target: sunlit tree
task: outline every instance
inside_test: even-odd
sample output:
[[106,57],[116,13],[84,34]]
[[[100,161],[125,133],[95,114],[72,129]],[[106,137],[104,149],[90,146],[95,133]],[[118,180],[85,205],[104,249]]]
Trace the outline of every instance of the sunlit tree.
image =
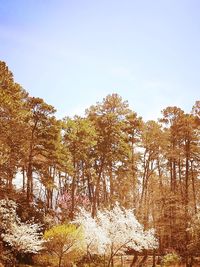
[[77,255],[81,255],[82,248],[83,244],[83,237],[82,233],[81,228],[77,228],[75,225],[65,224],[61,224],[63,225],[58,225],[54,226],[48,230],[45,231],[44,236],[46,249],[48,253],[47,258],[51,258],[49,259],[52,260],[56,259],[57,265],[57,266],[61,267],[67,258],[67,259],[72,261],[76,259]]

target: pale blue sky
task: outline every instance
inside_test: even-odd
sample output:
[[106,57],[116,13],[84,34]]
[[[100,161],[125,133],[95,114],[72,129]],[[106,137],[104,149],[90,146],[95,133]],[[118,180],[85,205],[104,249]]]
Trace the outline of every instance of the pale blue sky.
[[0,0],[0,60],[4,60],[14,74],[15,78],[31,95],[44,98],[46,102],[56,107],[58,117],[63,117],[67,115],[82,114],[84,110],[110,93],[117,93],[122,96],[124,100],[128,100],[131,108],[146,120],[155,119],[160,116],[160,110],[168,106],[177,105],[189,113],[195,101],[199,99],[200,77],[200,0],[80,0]]

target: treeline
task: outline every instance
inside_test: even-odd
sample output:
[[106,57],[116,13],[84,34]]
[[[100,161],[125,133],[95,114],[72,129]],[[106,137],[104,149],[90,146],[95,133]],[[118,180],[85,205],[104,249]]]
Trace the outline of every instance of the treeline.
[[[72,118],[67,117],[62,120],[56,119],[54,107],[46,103],[42,99],[30,96],[19,84],[15,83],[13,76],[4,62],[0,62],[0,198],[8,197],[18,201],[22,198],[29,211],[32,204],[37,206],[43,214],[56,214],[60,198],[67,195],[68,205],[63,220],[73,220],[78,205],[84,204],[84,199],[88,199],[87,205],[95,217],[97,209],[113,207],[116,202],[126,208],[134,208],[138,219],[146,228],[155,227],[159,243],[159,253],[173,249],[182,254],[186,253],[191,239],[187,230],[194,215],[199,212],[200,200],[199,154],[200,150],[199,142],[200,118],[200,101],[196,101],[189,114],[177,107],[167,107],[161,113],[161,118],[157,121],[152,120],[145,122],[140,118],[118,94],[109,95],[104,99],[87,109],[84,117],[76,116]],[[15,180],[22,186],[17,189]]]

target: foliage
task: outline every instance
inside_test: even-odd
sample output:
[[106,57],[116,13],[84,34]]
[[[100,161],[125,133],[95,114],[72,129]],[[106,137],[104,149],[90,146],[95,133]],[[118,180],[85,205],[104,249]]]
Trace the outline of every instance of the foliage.
[[[82,207],[86,208],[87,209],[89,208],[90,204],[89,198],[87,196],[80,194],[82,193],[77,194],[77,193],[72,196],[70,193],[66,192],[63,193],[63,194],[58,197],[58,201],[57,202],[59,206],[61,209],[62,220],[68,218],[69,218],[70,214],[68,214],[71,208],[72,202],[73,201],[74,201],[74,206],[77,208],[74,208],[73,213],[75,213],[76,214],[79,208]],[[73,197],[73,200],[72,199]]]
[[0,113],[1,111],[0,120],[0,153],[1,157],[0,162],[0,174],[1,180],[6,186],[6,188],[11,190],[13,186],[13,180],[21,163],[23,155],[25,135],[25,122],[27,114],[26,104],[27,92],[18,84],[14,82],[13,74],[9,70],[5,63],[5,62],[0,61]]
[[[195,103],[191,112],[186,113],[179,107],[171,106],[163,108],[161,118],[157,121],[152,120],[145,122],[129,106],[118,94],[112,94],[88,108],[83,116],[66,117],[62,121],[55,118],[55,108],[40,98],[31,96],[15,81],[12,73],[4,62],[0,61],[0,199],[13,199],[17,204],[17,218],[11,206],[4,210],[4,216],[15,216],[16,224],[22,229],[28,220],[38,223],[43,223],[43,218],[47,218],[44,227],[51,227],[55,224],[72,220],[77,214],[79,206],[92,211],[93,218],[97,215],[97,211],[113,207],[116,200],[122,206],[128,209],[134,209],[139,221],[144,225],[144,229],[155,228],[159,241],[159,250],[162,254],[168,249],[172,249],[181,255],[186,255],[188,249],[191,254],[197,253],[199,240],[197,227],[198,223],[190,220],[197,214],[200,201],[200,181],[199,177],[200,163],[200,131],[200,103],[199,99]],[[11,229],[12,221],[7,217],[6,221],[1,214],[0,229],[3,234],[8,234],[5,229]],[[100,246],[95,242],[89,246],[88,251],[103,251],[104,247],[103,243],[99,241]],[[93,228],[93,235],[97,240],[102,238],[97,233]],[[191,221],[191,230],[187,229]],[[16,190],[16,183],[20,190]],[[58,206],[62,212],[58,213]],[[5,241],[3,245],[5,251]]]
[[187,230],[189,234],[189,237],[190,241],[188,245],[188,249],[190,253],[196,255],[194,254],[199,254],[200,250],[200,213],[197,213],[192,219],[190,223],[190,225]]
[[35,255],[34,255],[33,259],[34,265],[39,266],[58,266],[58,259],[55,257],[51,256],[50,258],[49,253],[50,252],[45,253],[47,252],[41,252],[43,253],[39,253]]
[[0,224],[1,232],[5,232],[4,233],[9,229],[11,228],[13,223],[19,223],[20,221],[16,213],[17,204],[13,201],[11,200],[3,199],[1,200],[0,201]]
[[16,259],[13,254],[10,248],[8,248],[4,246],[3,245],[1,241],[0,244],[0,252],[1,250],[0,257],[0,263],[2,263],[6,266],[13,266],[15,264],[16,260]]
[[72,262],[78,258],[82,255],[82,249],[83,237],[82,233],[81,228],[78,228],[74,225],[68,224],[61,224],[63,225],[58,225],[54,226],[48,230],[46,230],[44,234],[44,239],[46,240],[45,247],[46,245],[46,250],[48,254],[44,254],[44,255],[48,260],[50,262],[54,265],[58,265],[59,267],[63,264],[67,262]]
[[93,267],[97,266],[102,267],[100,266],[104,267],[103,266],[105,267],[105,257],[101,255],[96,255],[97,254],[93,255],[89,255],[91,256],[89,258],[88,255],[84,255],[81,259],[76,262],[76,266],[79,267]]
[[176,253],[170,253],[172,254],[168,254],[163,257],[162,264],[163,267],[172,266],[173,264],[173,266],[179,263],[180,263],[181,259]]

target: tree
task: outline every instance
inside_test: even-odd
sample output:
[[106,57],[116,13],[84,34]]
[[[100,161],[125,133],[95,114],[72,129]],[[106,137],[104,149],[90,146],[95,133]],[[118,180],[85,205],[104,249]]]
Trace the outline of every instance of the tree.
[[15,223],[19,223],[20,221],[20,220],[17,215],[16,212],[17,205],[14,201],[6,199],[1,199],[0,202],[0,229],[2,233],[4,233],[11,228],[12,224]]
[[140,148],[141,153],[140,154],[140,163],[138,167],[138,174],[140,175],[141,187],[140,205],[139,209],[139,213],[143,223],[147,226],[149,219],[152,215],[151,213],[150,200],[152,196],[151,190],[151,186],[153,182],[153,180],[157,179],[161,191],[162,189],[162,182],[163,184],[162,177],[161,169],[163,158],[162,153],[165,146],[165,141],[163,132],[160,125],[154,121],[148,121],[142,125],[141,139]]
[[[142,226],[137,220],[134,215],[132,210],[128,209],[124,209],[117,205],[111,210],[99,211],[98,210],[97,215],[94,220],[89,213],[83,210],[81,212],[75,221],[82,225],[86,238],[87,245],[87,249],[90,249],[90,245],[94,250],[90,250],[90,253],[106,254],[108,259],[108,267],[113,265],[113,260],[114,256],[118,253],[124,253],[129,248],[130,248],[136,251],[141,251],[144,249],[157,248],[157,242],[153,230],[145,231]],[[95,233],[97,235],[94,237]]]
[[1,157],[0,162],[0,184],[5,186],[7,191],[11,191],[13,188],[13,180],[16,174],[20,167],[23,156],[23,149],[25,137],[25,123],[27,115],[26,102],[28,94],[20,85],[14,82],[13,74],[9,70],[4,62],[0,61],[0,153]]
[[191,220],[190,224],[187,230],[189,233],[189,241],[188,248],[190,252],[191,255],[198,255],[200,252],[200,214],[199,212],[193,216]]
[[54,226],[48,230],[46,230],[44,234],[44,238],[46,241],[46,249],[49,254],[49,256],[52,260],[55,258],[57,262],[58,267],[61,267],[63,263],[66,259],[66,257],[68,261],[73,261],[77,256],[81,254],[83,238],[82,235],[81,228],[77,228],[75,225],[65,224],[61,224],[63,225],[58,225]]
[[197,212],[191,219],[190,224],[189,222],[189,227],[187,228],[188,236],[188,245],[187,247],[188,253],[190,257],[190,265],[188,266],[192,267],[193,265],[193,259],[194,257],[199,255],[200,251],[200,212]]
[[91,256],[92,255],[96,254],[99,255],[104,255],[106,250],[107,245],[110,241],[103,228],[98,223],[97,218],[92,218],[91,213],[87,211],[83,208],[81,208],[78,214],[73,222],[80,225],[80,226],[83,230],[84,237],[84,241],[86,245],[87,255],[90,260]]
[[70,153],[71,157],[71,162],[72,168],[68,170],[69,177],[71,181],[68,184],[71,194],[71,204],[69,218],[73,219],[75,211],[76,202],[75,198],[77,194],[82,194],[88,197],[91,202],[93,197],[92,190],[93,192],[92,185],[91,177],[92,167],[92,161],[93,159],[91,154],[94,149],[94,145],[96,144],[96,134],[95,129],[92,123],[86,118],[82,118],[75,115],[74,119],[66,118],[64,124],[64,130],[63,145],[67,148]]
[[10,229],[6,231],[6,233],[2,235],[4,242],[5,242],[10,245],[15,252],[16,253],[21,253],[23,254],[28,253],[32,253],[34,254],[39,252],[43,247],[43,242],[41,232],[41,228],[38,224],[22,223],[16,224],[18,223],[13,223]]
[[127,167],[126,162],[130,162],[131,150],[126,130],[126,124],[125,119],[130,113],[127,102],[122,100],[122,98],[116,94],[112,94],[103,99],[102,103],[97,103],[96,106],[91,106],[86,112],[86,114],[89,119],[95,126],[97,137],[97,141],[94,150],[94,155],[95,161],[94,168],[95,172],[93,184],[94,191],[93,206],[93,215],[95,215],[97,208],[103,206],[112,207],[119,195],[120,186],[119,185],[120,178],[126,178],[125,172]]
[[27,138],[27,144],[25,156],[25,168],[27,176],[26,189],[27,195],[27,199],[29,202],[33,200],[33,172],[37,170],[37,165],[38,161],[44,162],[48,155],[49,148],[51,149],[52,147],[50,143],[54,140],[50,134],[52,134],[52,127],[51,117],[55,110],[52,106],[45,103],[42,99],[33,97],[29,97],[27,102],[28,108],[30,111],[28,119]]
[[[120,204],[121,202],[124,207],[127,207],[129,202],[129,208],[130,207],[134,207],[136,208],[138,204],[137,200],[139,196],[138,195],[137,189],[138,185],[138,180],[139,164],[140,154],[141,154],[138,149],[141,143],[141,138],[144,122],[143,124],[142,118],[137,116],[137,113],[133,112],[131,112],[126,116],[125,121],[124,129],[127,136],[127,141],[125,142],[129,143],[130,149],[130,154],[128,162],[127,163],[127,159],[123,169],[124,179],[121,179],[121,174],[120,177],[120,181],[122,180],[123,185],[118,187],[120,188],[119,192],[124,196],[120,198]],[[128,188],[132,189],[128,192],[127,193],[127,188]],[[122,201],[123,197],[126,201]],[[126,195],[124,195],[124,192],[126,192]],[[130,204],[131,202],[132,204],[131,206]]]
[[3,242],[10,246],[15,258],[19,254],[24,254],[29,253],[34,254],[39,252],[43,247],[43,243],[41,231],[41,226],[37,224],[31,223],[22,223],[20,219],[16,213],[17,206],[15,202],[11,200],[7,200],[3,199],[4,200],[0,200],[0,217],[1,221],[0,225],[0,229],[2,233],[1,236]]
[[[167,163],[167,169],[169,172],[170,182],[171,198],[173,205],[171,208],[170,230],[171,236],[171,247],[182,247],[184,242],[184,247],[187,247],[188,241],[188,233],[186,230],[188,227],[188,223],[192,214],[197,212],[196,199],[197,196],[195,186],[197,183],[197,178],[196,174],[198,173],[197,169],[198,167],[199,135],[197,121],[195,116],[191,114],[185,114],[180,108],[174,107],[168,107],[162,111],[164,116],[160,121],[166,125],[164,130],[167,134],[167,148],[165,152]],[[180,229],[180,222],[181,221],[181,228],[185,229],[181,233],[182,237],[177,239],[178,229]],[[182,211],[184,211],[184,217],[181,215]],[[187,257],[187,252],[185,249],[184,253]],[[192,212],[190,211],[192,206]]]
[[80,207],[84,207],[85,209],[89,209],[90,205],[90,203],[89,198],[85,195],[81,194],[81,193],[73,195],[73,196],[69,193],[68,192],[64,192],[63,194],[58,197],[58,201],[57,202],[61,211],[62,220],[68,220],[68,218],[70,218],[71,209],[72,197],[75,199],[73,200],[75,205],[74,209],[73,214],[77,214],[78,211]]

